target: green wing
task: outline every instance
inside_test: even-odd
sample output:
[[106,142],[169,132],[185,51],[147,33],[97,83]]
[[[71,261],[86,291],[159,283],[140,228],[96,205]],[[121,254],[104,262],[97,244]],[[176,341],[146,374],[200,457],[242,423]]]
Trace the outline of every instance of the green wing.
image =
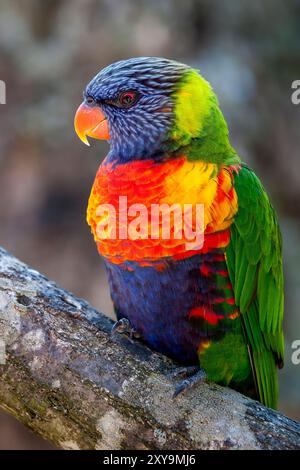
[[282,326],[284,301],[281,244],[281,236],[275,212],[261,183],[254,173],[244,165],[235,178],[235,187],[238,198],[238,212],[231,228],[231,241],[226,250],[226,257],[230,278],[233,286],[236,303],[242,314],[244,329],[252,359],[252,365],[259,397],[266,406],[276,408],[278,395],[277,367],[283,367],[284,344]]

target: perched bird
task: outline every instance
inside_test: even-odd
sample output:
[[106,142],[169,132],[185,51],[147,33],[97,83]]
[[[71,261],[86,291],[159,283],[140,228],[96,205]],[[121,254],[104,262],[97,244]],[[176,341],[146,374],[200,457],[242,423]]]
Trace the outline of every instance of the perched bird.
[[[282,325],[283,313],[283,285],[281,237],[275,212],[260,181],[253,171],[243,163],[230,143],[227,125],[210,84],[192,67],[170,60],[152,57],[140,57],[115,63],[100,71],[85,88],[83,101],[75,115],[75,129],[81,140],[88,144],[88,137],[109,140],[110,151],[98,170],[88,203],[87,218],[100,253],[104,258],[112,297],[118,321],[114,329],[138,335],[152,348],[174,359],[182,366],[179,375],[186,378],[177,387],[175,395],[203,378],[234,388],[272,408],[276,408],[278,394],[277,367],[282,367],[284,350]],[[169,208],[174,209],[174,204],[178,209],[198,205],[204,208],[202,227],[203,243],[193,247],[187,246],[188,236],[184,233],[178,236],[183,221],[174,214],[169,219],[170,238],[163,237],[167,218],[163,218]],[[161,211],[152,217],[152,207],[159,206]],[[192,208],[190,228],[196,229]],[[145,221],[143,208],[151,215]],[[132,222],[131,235],[126,231]]]

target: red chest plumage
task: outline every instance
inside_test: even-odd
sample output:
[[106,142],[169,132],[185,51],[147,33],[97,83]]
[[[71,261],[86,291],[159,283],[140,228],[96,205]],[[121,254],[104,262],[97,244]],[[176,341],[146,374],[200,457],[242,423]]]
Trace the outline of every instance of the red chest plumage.
[[[215,248],[227,246],[229,239],[229,228],[237,209],[237,199],[230,169],[226,168],[219,169],[217,165],[201,162],[188,162],[184,156],[174,160],[158,163],[148,160],[116,165],[104,162],[98,170],[89,201],[87,213],[87,219],[92,231],[100,253],[111,262],[118,264],[128,261],[134,261],[144,265],[155,262],[167,257],[178,258],[189,257],[196,253],[205,253]],[[174,238],[178,231],[179,220],[174,217],[170,219],[170,239],[163,238],[164,221],[163,217],[156,221],[156,231],[153,238],[153,225],[154,218],[150,216],[153,205],[161,205],[166,212],[174,204],[181,208],[184,215],[184,207],[188,206],[195,207],[202,204],[204,209],[203,231],[204,237],[204,245],[199,249],[187,249],[187,238],[183,232],[181,237]],[[135,204],[142,204],[146,209],[148,218],[144,226],[140,225],[139,233],[128,233],[124,238],[124,233],[134,218],[133,213],[130,209]],[[115,209],[113,214],[98,209],[108,204]],[[196,230],[196,220],[191,212],[192,229]],[[108,226],[107,233],[98,230],[99,226]],[[120,205],[120,198],[127,203]]]

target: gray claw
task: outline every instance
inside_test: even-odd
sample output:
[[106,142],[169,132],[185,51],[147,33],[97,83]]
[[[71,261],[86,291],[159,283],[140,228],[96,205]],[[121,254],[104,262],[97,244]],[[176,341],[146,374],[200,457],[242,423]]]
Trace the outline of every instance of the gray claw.
[[185,367],[179,367],[175,369],[175,370],[171,372],[170,376],[172,379],[181,378],[185,379],[186,378],[196,374],[199,370],[199,366],[187,366]]
[[180,394],[193,387],[195,384],[202,383],[206,380],[207,376],[204,370],[198,368],[198,370],[195,374],[188,377],[184,380],[179,383],[176,387],[173,396],[173,398],[177,397]]
[[111,332],[111,336],[113,336],[117,333],[122,334],[128,334],[131,340],[140,336],[136,330],[132,327],[130,321],[126,318],[122,318],[116,322],[113,326]]
[[126,318],[121,318],[121,319],[114,323],[114,324],[111,330],[111,335],[113,335],[116,333],[121,333],[119,334],[125,333],[130,331],[131,327],[131,325],[128,319]]

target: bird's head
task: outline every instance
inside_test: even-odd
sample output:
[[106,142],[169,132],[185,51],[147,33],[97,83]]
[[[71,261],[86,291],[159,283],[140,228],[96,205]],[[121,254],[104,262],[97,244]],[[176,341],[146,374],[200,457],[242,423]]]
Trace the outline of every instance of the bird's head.
[[227,136],[227,127],[219,108],[216,98],[209,83],[194,69],[186,65],[167,59],[151,57],[142,57],[114,63],[100,71],[87,86],[84,92],[84,100],[75,114],[75,129],[81,140],[89,146],[88,137],[109,140],[112,155],[123,161],[160,157],[177,151],[183,148],[189,148],[192,142],[202,143],[208,138],[212,141],[217,130],[223,127]]

